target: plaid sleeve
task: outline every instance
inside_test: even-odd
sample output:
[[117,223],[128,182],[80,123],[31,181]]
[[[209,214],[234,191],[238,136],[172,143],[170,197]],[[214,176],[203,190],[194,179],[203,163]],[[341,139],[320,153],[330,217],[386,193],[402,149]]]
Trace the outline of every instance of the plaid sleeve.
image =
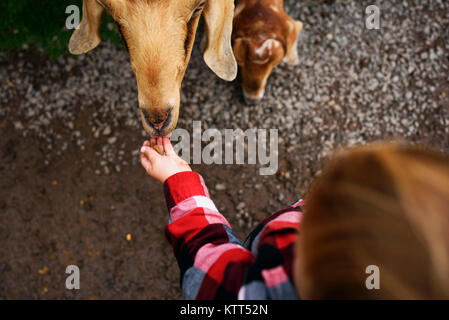
[[299,298],[294,284],[293,275],[294,247],[303,213],[304,200],[299,200],[290,206],[279,211],[268,217],[263,221],[250,233],[245,242],[245,246],[257,257],[255,263],[250,266],[247,271],[244,282],[238,294],[238,298],[244,300],[267,299],[295,299]]
[[181,274],[181,286],[186,299],[236,299],[239,290],[243,282],[245,271],[254,261],[255,257],[250,251],[244,248],[233,232],[228,222],[218,211],[210,197],[202,177],[194,172],[181,172],[168,178],[164,184],[164,190],[166,201],[170,216],[169,224],[166,228],[166,235],[168,240],[173,247],[175,255],[179,265]]
[[167,205],[170,215],[169,224],[166,228],[166,236],[172,246],[181,271],[181,286],[186,299],[292,299],[297,298],[292,279],[293,247],[297,232],[297,226],[301,216],[301,203],[295,204],[274,214],[263,221],[249,236],[245,246],[237,239],[228,222],[219,212],[210,198],[203,179],[199,174],[192,172],[181,172],[170,177],[164,184],[164,191]]

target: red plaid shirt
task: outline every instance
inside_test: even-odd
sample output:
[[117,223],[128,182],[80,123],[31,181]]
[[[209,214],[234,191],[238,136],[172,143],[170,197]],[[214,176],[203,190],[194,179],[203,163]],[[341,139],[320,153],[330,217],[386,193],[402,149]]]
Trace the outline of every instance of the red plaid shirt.
[[269,216],[253,230],[244,243],[237,238],[227,220],[218,211],[210,197],[202,177],[194,172],[181,172],[168,178],[164,184],[164,191],[167,205],[170,215],[169,223],[166,229],[166,236],[172,246],[181,271],[181,286],[186,299],[298,299],[293,281],[292,270],[294,251],[294,244],[302,214],[302,200]]

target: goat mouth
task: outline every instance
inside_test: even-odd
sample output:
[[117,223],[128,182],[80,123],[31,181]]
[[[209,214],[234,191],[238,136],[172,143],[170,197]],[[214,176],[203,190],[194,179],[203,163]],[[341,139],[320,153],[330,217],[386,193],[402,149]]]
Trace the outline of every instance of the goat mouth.
[[259,90],[259,92],[252,93],[245,90],[243,90],[243,94],[245,102],[245,103],[250,104],[256,103],[260,101],[263,98],[265,89],[261,89],[263,90]]
[[143,119],[146,125],[150,130],[149,134],[153,137],[162,136],[167,136],[171,135],[171,131],[167,133],[168,129],[172,124],[172,115],[170,111],[170,113],[160,128],[156,128],[148,119],[144,117]]

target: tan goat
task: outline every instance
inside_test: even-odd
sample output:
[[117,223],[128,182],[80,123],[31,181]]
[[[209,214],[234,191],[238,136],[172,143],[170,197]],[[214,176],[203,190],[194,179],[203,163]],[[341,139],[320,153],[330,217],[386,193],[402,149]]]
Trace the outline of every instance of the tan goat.
[[300,21],[296,21],[287,15],[284,9],[284,0],[239,0],[236,7],[233,25],[233,33],[232,38],[234,54],[241,69],[242,86],[244,95],[246,100],[257,100],[263,98],[267,80],[275,66],[285,57],[286,61],[292,64],[296,64],[298,60],[297,47],[297,37],[303,26]]
[[101,42],[100,31],[102,16],[105,10],[113,17],[129,53],[131,65],[137,79],[139,108],[144,129],[152,136],[167,136],[176,126],[179,114],[181,84],[189,61],[199,19],[202,13],[204,17],[206,38],[203,54],[205,62],[220,78],[230,81],[236,77],[237,65],[232,50],[231,43],[232,23],[234,11],[234,0],[83,0],[83,17],[79,27],[70,38],[69,49],[72,54],[80,54],[90,51]]

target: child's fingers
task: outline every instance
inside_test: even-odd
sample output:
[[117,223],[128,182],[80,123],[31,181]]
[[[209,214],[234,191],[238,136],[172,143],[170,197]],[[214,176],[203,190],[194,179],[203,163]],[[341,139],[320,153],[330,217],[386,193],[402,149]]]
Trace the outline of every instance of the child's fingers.
[[143,156],[146,157],[149,162],[152,163],[158,158],[156,157],[160,157],[160,156],[152,147],[144,146],[143,146],[140,151]]
[[141,152],[140,157],[141,164],[148,174],[150,172],[152,168],[151,163],[147,157],[146,157],[144,153],[142,153]]
[[159,146],[160,150],[164,150],[163,147],[163,140],[161,136],[158,136],[157,139],[157,145]]
[[170,141],[170,138],[166,137],[163,137],[163,144],[166,155],[170,156],[175,154],[173,147]]
[[157,142],[157,141],[156,137],[151,137],[150,141],[150,145],[148,146],[153,147]]
[[[140,160],[141,164],[148,173],[151,168],[151,163],[145,155],[141,151],[140,156]],[[151,141],[147,140],[143,143],[142,147],[148,147],[150,146],[150,142]]]

